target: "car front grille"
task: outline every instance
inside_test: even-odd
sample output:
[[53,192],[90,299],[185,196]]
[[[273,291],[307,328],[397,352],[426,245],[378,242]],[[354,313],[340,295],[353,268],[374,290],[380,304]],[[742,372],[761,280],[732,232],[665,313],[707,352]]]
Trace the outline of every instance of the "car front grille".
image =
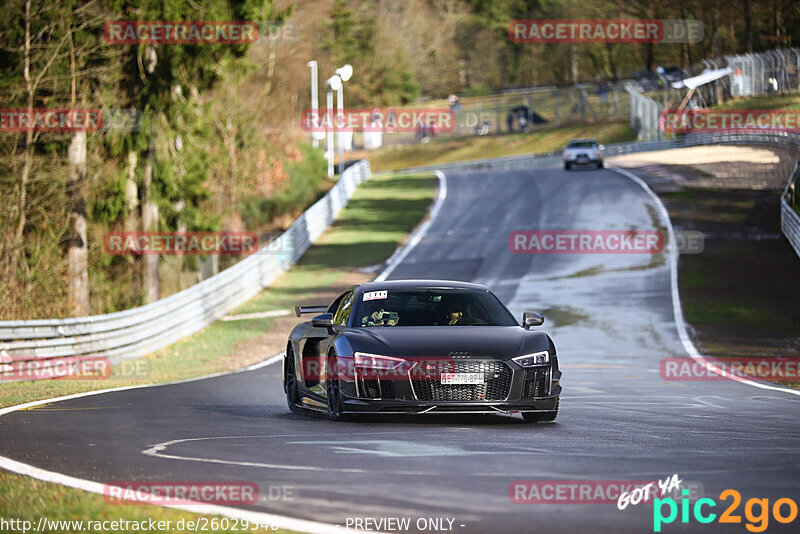
[[418,379],[410,379],[416,399],[422,401],[497,401],[504,400],[509,396],[513,372],[505,363],[497,361],[472,360],[474,361],[454,361],[452,372],[449,368],[447,372],[464,373],[484,373],[484,384],[441,384],[441,376],[437,375]]
[[530,398],[545,396],[549,393],[549,368],[544,368],[542,369],[529,369],[526,371],[525,380],[523,391],[523,397]]

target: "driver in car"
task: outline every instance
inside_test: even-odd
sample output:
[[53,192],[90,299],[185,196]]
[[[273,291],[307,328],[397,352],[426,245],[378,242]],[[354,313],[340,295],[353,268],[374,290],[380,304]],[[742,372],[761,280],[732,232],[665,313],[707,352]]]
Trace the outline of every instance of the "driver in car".
[[441,308],[442,311],[441,315],[440,324],[452,326],[458,324],[461,319],[465,316],[464,303],[460,298],[451,298],[444,302]]
[[382,308],[377,310],[371,314],[362,318],[362,326],[395,326],[400,321],[397,312],[387,312]]

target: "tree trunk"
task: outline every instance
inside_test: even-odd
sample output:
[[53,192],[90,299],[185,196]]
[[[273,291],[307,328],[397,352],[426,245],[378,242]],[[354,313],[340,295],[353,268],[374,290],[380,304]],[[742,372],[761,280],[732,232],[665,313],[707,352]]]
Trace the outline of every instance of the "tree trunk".
[[614,45],[610,43],[606,43],[605,47],[607,53],[611,78],[615,82],[618,80],[617,67],[615,56],[615,50]]
[[[9,270],[12,275],[16,274],[19,258],[23,244],[23,235],[26,222],[27,200],[27,188],[33,161],[33,151],[34,133],[31,127],[26,130],[26,143],[24,152],[17,199],[18,210],[16,227],[13,236],[9,258]],[[31,17],[31,0],[25,2],[24,20],[25,24],[25,34],[23,48],[23,76],[26,86],[27,105],[26,109],[29,115],[32,114],[35,86],[31,77],[31,35],[30,31]]]
[[571,83],[574,84],[578,83],[578,72],[579,68],[578,61],[578,54],[576,45],[572,44],[570,47],[570,65]]
[[[18,266],[19,256],[23,247],[23,236],[26,223],[27,199],[27,189],[33,161],[33,138],[32,131],[29,130],[26,134],[26,145],[23,157],[23,164],[20,176],[17,203],[18,217],[10,252],[10,270],[13,274]],[[31,110],[32,106],[27,109]]]
[[67,187],[67,191],[69,206],[69,227],[67,241],[67,270],[70,307],[75,318],[89,315],[88,255],[87,238],[86,201],[83,192],[83,187],[86,176],[86,144],[87,140],[85,132],[77,132],[73,137],[68,149],[69,180]]
[[135,232],[138,226],[137,216],[138,200],[138,188],[136,180],[136,169],[138,161],[138,153],[134,150],[128,151],[128,174],[125,185],[125,204],[126,208],[124,226],[126,232]]
[[[158,218],[158,207],[152,200],[152,185],[154,162],[154,156],[152,144],[147,153],[147,158],[143,171],[142,196],[142,227],[145,232],[153,231],[157,228]],[[144,260],[143,282],[144,296],[145,303],[149,303],[158,300],[160,292],[159,267],[159,256],[156,254],[147,254],[143,256]]]
[[[146,158],[143,173],[141,193],[141,217],[143,231],[147,232],[156,230],[159,216],[158,208],[153,199],[152,183],[153,179],[156,141],[155,129],[151,128],[149,135],[149,147],[146,153]],[[143,256],[144,269],[142,278],[145,304],[159,300],[160,292],[159,263],[159,256],[155,254],[148,254]],[[148,74],[153,74],[159,59],[154,45],[150,45],[145,51],[145,57],[147,62],[145,67]]]
[[752,7],[751,0],[744,0],[744,15],[745,29],[746,49],[748,53],[753,53],[753,40],[752,17]]
[[[124,231],[132,233],[138,231],[138,226],[139,190],[136,179],[136,170],[138,163],[138,154],[136,150],[130,150],[128,153],[128,175],[125,184],[125,200]],[[139,263],[136,256],[126,255],[127,262],[135,274],[131,279],[131,287],[132,295],[137,296],[141,293],[142,286],[140,274],[135,268]]]
[[[84,185],[86,174],[87,132],[76,132],[73,137],[68,148],[68,168],[67,199],[69,211],[68,216],[68,227],[66,243],[67,249],[68,301],[74,317],[80,317],[89,315],[88,253],[86,207],[86,200],[84,192]],[[74,110],[77,100],[77,68],[75,51],[71,29],[67,29],[70,57],[71,87],[70,107]]]

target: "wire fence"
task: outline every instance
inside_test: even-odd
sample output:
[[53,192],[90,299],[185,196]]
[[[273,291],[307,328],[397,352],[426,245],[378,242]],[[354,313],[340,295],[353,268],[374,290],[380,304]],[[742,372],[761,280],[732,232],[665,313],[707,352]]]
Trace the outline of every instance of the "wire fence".
[[[744,97],[780,95],[800,91],[800,48],[795,48],[771,50],[759,53],[723,56],[719,58],[705,59],[695,65],[689,70],[691,75],[699,75],[705,70],[713,70],[729,67],[732,73],[704,86],[698,87],[695,98],[687,103],[689,108],[697,107],[701,104],[711,105],[721,103],[726,99]],[[665,136],[658,118],[665,107],[653,98],[662,98],[671,107],[677,108],[686,89],[672,89],[666,88],[662,91],[645,93],[639,84],[628,84],[624,87],[630,96],[630,117],[631,125],[640,140],[663,139]]]
[[[581,84],[568,88],[540,87],[510,90],[495,94],[482,96],[462,96],[457,105],[451,106],[441,101],[429,102],[414,107],[448,108],[454,116],[454,127],[445,130],[434,128],[425,131],[407,132],[395,132],[383,135],[382,142],[384,146],[406,145],[417,142],[424,142],[436,138],[453,138],[525,132],[573,124],[607,123],[626,119],[629,113],[630,99],[623,83],[598,82],[593,84]],[[353,137],[354,147],[365,146],[363,133],[355,133]]]
[[777,49],[760,53],[729,56],[703,61],[704,65],[708,68],[719,68],[726,65],[731,68],[729,91],[730,96],[735,97],[783,94],[800,90],[800,49],[795,48]]

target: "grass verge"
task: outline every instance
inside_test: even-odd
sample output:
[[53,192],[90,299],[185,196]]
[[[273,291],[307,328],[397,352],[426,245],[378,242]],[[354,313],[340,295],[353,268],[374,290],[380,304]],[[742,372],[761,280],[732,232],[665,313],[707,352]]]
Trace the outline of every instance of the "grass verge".
[[560,150],[573,138],[588,137],[595,138],[601,143],[607,144],[636,140],[627,120],[603,124],[584,124],[538,129],[530,133],[505,134],[480,137],[476,136],[449,140],[445,139],[435,140],[425,144],[416,144],[399,147],[389,147],[377,150],[369,155],[373,171],[391,170],[442,163],[537,153],[546,153]]
[[800,344],[800,309],[795,304],[800,298],[800,281],[797,277],[798,257],[780,233],[779,220],[778,192],[716,189],[696,189],[662,195],[676,227],[699,230],[705,235],[702,253],[681,255],[679,266],[679,288],[687,321],[692,325],[698,347],[703,353],[718,357],[796,357]]
[[[6,472],[0,470],[0,517],[6,520],[30,521],[28,532],[35,530],[41,517],[51,522],[42,532],[56,534],[83,534],[90,532],[140,534],[144,532],[188,533],[196,530],[187,526],[190,521],[210,528],[201,531],[211,534],[237,532],[231,529],[213,528],[221,518],[214,516],[197,514],[184,511],[156,506],[108,505],[102,496]],[[281,529],[273,530],[269,524],[267,528],[247,529],[243,531],[252,534],[285,534],[293,531]],[[24,532],[22,524],[17,523],[20,527],[8,532]],[[156,525],[156,531],[149,528],[150,520]],[[118,521],[117,528],[113,528],[112,521]]]
[[714,107],[714,109],[796,109],[800,108],[800,95],[796,94],[789,94],[785,95],[776,95],[747,97],[732,99]]

